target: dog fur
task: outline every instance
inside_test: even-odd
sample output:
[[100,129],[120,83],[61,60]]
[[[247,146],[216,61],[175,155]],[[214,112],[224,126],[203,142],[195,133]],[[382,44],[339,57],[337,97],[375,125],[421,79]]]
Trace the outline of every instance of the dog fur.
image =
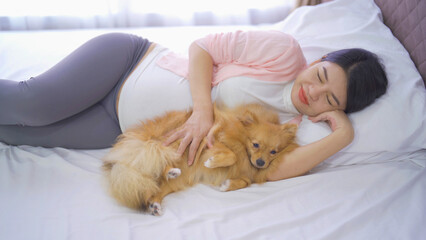
[[295,142],[297,124],[279,124],[278,115],[274,112],[256,104],[242,106],[232,109],[224,109],[220,110],[215,106],[214,111],[215,121],[212,128],[214,139],[214,144],[212,148],[206,148],[206,138],[201,143],[193,165],[189,167],[187,163],[188,150],[180,157],[176,152],[181,140],[175,142],[168,146],[163,145],[167,133],[180,127],[191,116],[191,111],[179,111],[169,112],[163,116],[144,122],[139,126],[120,135],[116,143],[110,151],[104,158],[104,168],[112,195],[122,204],[131,208],[146,211],[154,215],[162,215],[161,201],[167,194],[181,190],[199,183],[218,186],[221,191],[230,191],[246,187],[253,183],[265,183],[268,171],[274,171],[282,160],[284,155],[299,146]]

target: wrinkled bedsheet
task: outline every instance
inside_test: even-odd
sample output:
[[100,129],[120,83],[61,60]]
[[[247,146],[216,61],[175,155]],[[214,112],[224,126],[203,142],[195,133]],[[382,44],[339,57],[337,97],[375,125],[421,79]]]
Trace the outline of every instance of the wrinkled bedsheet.
[[0,239],[79,239],[243,239],[419,239],[426,236],[424,225],[426,221],[426,157],[426,151],[421,151],[404,156],[396,157],[390,162],[329,168],[320,166],[307,175],[291,179],[259,185],[237,191],[224,193],[205,185],[198,185],[190,189],[167,196],[164,201],[165,212],[162,217],[156,217],[128,209],[119,205],[109,196],[101,169],[101,158],[108,150],[71,150],[60,148],[49,149],[25,146],[15,147],[0,144]]

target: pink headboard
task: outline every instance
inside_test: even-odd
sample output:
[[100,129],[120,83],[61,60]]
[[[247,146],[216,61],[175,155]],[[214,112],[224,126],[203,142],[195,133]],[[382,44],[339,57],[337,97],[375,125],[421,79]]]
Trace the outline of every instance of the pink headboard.
[[426,0],[375,0],[376,4],[380,7],[383,16],[384,22],[392,31],[393,33],[406,48],[415,64],[423,79],[426,85]]

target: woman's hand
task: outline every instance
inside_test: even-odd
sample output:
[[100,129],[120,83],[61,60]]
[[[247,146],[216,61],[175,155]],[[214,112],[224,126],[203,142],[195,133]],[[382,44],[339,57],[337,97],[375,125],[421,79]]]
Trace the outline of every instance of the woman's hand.
[[274,181],[302,175],[309,171],[319,164],[339,151],[351,143],[354,137],[354,131],[351,122],[343,111],[339,110],[326,112],[314,117],[308,117],[313,122],[317,122],[324,121],[328,123],[333,132],[327,136],[319,140],[299,147],[284,156],[285,160],[280,163],[277,170],[271,173],[267,176],[268,180]]
[[192,165],[194,161],[195,155],[201,142],[205,136],[206,137],[213,124],[213,113],[210,111],[194,111],[190,117],[180,128],[173,132],[171,134],[164,143],[164,145],[168,145],[177,140],[182,138],[182,140],[177,151],[179,155],[183,154],[189,145],[188,161],[188,165]]
[[[164,143],[166,146],[181,138],[182,140],[178,149],[178,154],[182,155],[189,146],[188,161],[188,165],[192,165],[201,141],[209,132],[213,124],[214,119],[213,114],[213,106],[211,98],[211,85],[213,73],[213,61],[209,53],[199,46],[194,41],[189,48],[189,58],[188,77],[193,105],[193,112],[188,120],[168,137]],[[207,146],[211,145],[208,141]]]

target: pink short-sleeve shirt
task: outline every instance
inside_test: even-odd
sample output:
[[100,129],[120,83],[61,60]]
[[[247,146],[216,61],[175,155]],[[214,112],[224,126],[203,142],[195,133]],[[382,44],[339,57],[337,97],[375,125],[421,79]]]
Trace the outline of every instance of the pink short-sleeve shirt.
[[[306,60],[298,43],[291,35],[279,31],[270,30],[266,31],[239,31],[226,33],[212,34],[195,41],[202,48],[209,53],[212,58],[214,65],[212,83],[213,86],[226,79],[237,76],[245,76],[264,81],[279,82],[294,80],[299,73],[307,67]],[[157,63],[160,67],[164,68],[184,77],[188,76],[188,60],[172,53],[167,55],[160,59]]]

